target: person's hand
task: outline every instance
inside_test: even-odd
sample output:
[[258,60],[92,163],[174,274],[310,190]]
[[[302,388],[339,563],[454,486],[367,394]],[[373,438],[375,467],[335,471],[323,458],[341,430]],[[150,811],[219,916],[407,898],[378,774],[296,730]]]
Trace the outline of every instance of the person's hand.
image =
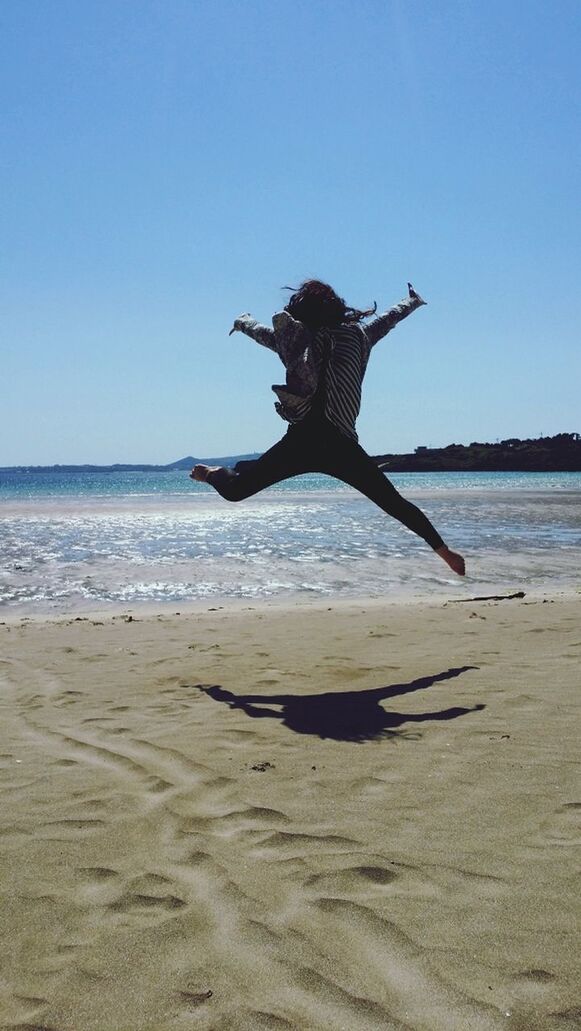
[[408,282],[408,289],[410,298],[419,302],[420,305],[424,305],[427,303],[414,289],[411,283]]
[[247,317],[249,313],[245,313],[234,321],[233,326],[228,335],[231,336],[234,332],[242,330],[242,320]]

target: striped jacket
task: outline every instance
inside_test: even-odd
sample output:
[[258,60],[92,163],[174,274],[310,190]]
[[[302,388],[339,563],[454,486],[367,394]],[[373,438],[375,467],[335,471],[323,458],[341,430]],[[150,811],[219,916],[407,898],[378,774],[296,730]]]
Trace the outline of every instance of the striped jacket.
[[315,333],[284,311],[273,315],[273,329],[259,323],[247,313],[235,320],[233,329],[239,330],[279,355],[286,369],[286,383],[272,387],[278,398],[274,406],[281,417],[291,423],[301,421],[312,408],[323,367],[325,377],[320,397],[326,418],[348,437],[357,441],[355,422],[360,411],[362,383],[372,347],[400,321],[424,303],[417,295],[405,299],[367,324],[345,324],[333,329],[324,327]]

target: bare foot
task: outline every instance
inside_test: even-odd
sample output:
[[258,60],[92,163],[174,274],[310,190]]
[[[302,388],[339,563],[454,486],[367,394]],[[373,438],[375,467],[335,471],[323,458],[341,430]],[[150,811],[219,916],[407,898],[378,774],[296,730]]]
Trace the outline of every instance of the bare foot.
[[452,570],[460,576],[465,576],[465,562],[462,556],[452,551],[445,545],[443,545],[435,551],[448,565]]
[[208,474],[216,471],[221,467],[211,467],[203,464],[199,464],[194,467],[189,475],[194,480],[202,482],[207,482]]

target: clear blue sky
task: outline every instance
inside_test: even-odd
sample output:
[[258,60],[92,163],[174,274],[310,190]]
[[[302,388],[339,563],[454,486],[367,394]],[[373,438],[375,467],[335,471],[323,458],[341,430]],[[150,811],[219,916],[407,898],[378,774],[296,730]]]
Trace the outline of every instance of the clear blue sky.
[[371,452],[409,450],[417,446],[581,430],[579,301],[581,220],[580,0],[449,0],[56,0],[4,0],[0,6],[2,139],[0,190],[2,201],[0,464],[135,461],[168,462],[188,454],[203,457],[263,450],[284,432],[269,386],[285,377],[277,358],[240,334],[227,337],[233,318],[244,310],[267,322],[287,297],[279,288],[310,276],[326,279],[353,305],[388,307],[405,293],[408,278],[430,302],[378,345],[369,365],[359,426],[361,443]]

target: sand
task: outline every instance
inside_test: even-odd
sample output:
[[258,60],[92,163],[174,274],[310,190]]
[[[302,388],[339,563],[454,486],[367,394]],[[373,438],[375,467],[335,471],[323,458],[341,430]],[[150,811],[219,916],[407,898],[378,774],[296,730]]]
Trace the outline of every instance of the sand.
[[575,880],[581,798],[577,727],[581,648],[581,596],[495,602],[270,606],[128,616],[23,620],[1,625],[0,1027],[52,1031],[181,1031],[187,1029],[428,1029],[565,1029],[581,1027],[579,975],[579,893]]

